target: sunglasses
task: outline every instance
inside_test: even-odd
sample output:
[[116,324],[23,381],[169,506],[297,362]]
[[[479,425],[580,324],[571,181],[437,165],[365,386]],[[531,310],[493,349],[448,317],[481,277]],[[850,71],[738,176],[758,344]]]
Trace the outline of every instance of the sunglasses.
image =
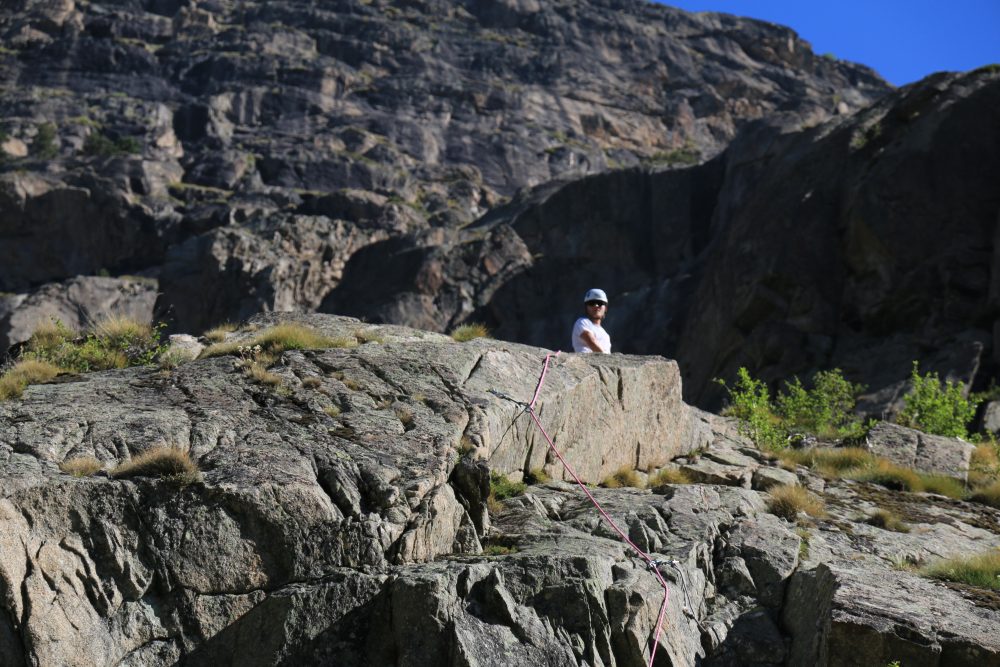
[[604,303],[597,301],[586,302],[586,306],[591,307],[605,307],[608,305]]

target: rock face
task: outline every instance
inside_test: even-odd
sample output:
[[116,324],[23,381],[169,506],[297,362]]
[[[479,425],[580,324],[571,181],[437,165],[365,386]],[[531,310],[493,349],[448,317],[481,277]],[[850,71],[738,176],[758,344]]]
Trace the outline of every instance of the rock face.
[[963,480],[967,479],[971,455],[975,446],[958,438],[930,435],[917,430],[886,422],[879,422],[867,433],[866,446],[875,455],[890,460],[899,465],[927,472],[945,475]]
[[302,1],[105,3],[17,1],[0,8],[0,147],[0,291],[23,293],[80,275],[144,273],[160,280],[158,313],[186,332],[263,311],[328,308],[352,310],[372,300],[353,283],[334,296],[346,263],[409,247],[430,264],[425,284],[408,286],[403,305],[382,297],[380,317],[434,329],[467,317],[525,264],[517,235],[486,240],[500,244],[504,261],[496,265],[497,248],[465,247],[471,237],[454,234],[523,188],[629,166],[688,165],[714,156],[748,123],[780,110],[808,124],[864,107],[889,87],[866,67],[815,56],[792,31],[775,25],[716,14],[690,14],[641,0],[513,2],[341,0],[320,6]]
[[[545,350],[483,339],[461,344],[438,334],[323,315],[267,316],[254,319],[251,328],[294,319],[343,340],[371,341],[355,347],[285,352],[270,370],[278,379],[258,384],[230,356],[197,360],[168,371],[144,368],[97,373],[29,387],[20,401],[0,403],[0,660],[5,665],[330,664],[357,665],[532,664],[644,665],[663,593],[656,579],[601,520],[579,488],[566,482],[525,415],[513,422],[519,407],[488,392],[490,388],[524,400],[533,393]],[[675,665],[878,664],[903,656],[917,664],[994,664],[1000,654],[998,612],[889,564],[902,556],[915,562],[1000,547],[1000,511],[942,499],[893,494],[853,483],[828,483],[829,516],[805,532],[765,512],[766,495],[741,485],[663,485],[654,491],[594,489],[595,497],[638,546],[661,560],[670,595],[658,659]],[[554,360],[537,405],[538,416],[585,481],[595,482],[624,463],[651,471],[671,459],[691,462],[697,455],[755,479],[770,465],[760,453],[729,435],[726,423],[683,404],[676,363],[654,357],[564,355]],[[202,479],[186,486],[162,477],[70,477],[57,467],[66,460],[91,455],[110,467],[160,443],[191,452]],[[540,466],[556,479],[490,508],[486,502],[489,471],[515,477]],[[890,503],[914,528],[913,534],[891,533],[857,522],[859,513]],[[879,597],[888,577],[898,594],[891,602]],[[865,642],[848,647],[851,632],[862,632]],[[803,485],[816,486],[810,472],[798,470]]]

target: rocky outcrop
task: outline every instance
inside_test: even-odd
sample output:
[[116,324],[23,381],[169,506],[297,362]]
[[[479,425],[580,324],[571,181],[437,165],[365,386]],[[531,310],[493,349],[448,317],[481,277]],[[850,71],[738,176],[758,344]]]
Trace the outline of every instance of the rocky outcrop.
[[[577,487],[567,482],[519,407],[488,392],[491,388],[521,400],[531,398],[546,350],[484,339],[460,344],[438,334],[329,316],[269,314],[229,337],[236,342],[278,321],[302,321],[353,347],[284,352],[261,383],[245,372],[236,357],[205,358],[170,369],[134,368],[61,378],[52,384],[30,386],[19,401],[0,403],[0,662],[13,665],[170,664],[376,664],[645,664],[662,592],[656,579],[607,527]],[[676,665],[843,664],[852,627],[866,638],[849,657],[870,665],[905,655],[920,665],[957,654],[987,665],[999,653],[997,612],[910,572],[891,570],[900,557],[914,563],[1000,546],[999,511],[933,496],[894,494],[866,484],[825,482],[829,516],[804,531],[766,512],[763,492],[728,484],[661,485],[654,490],[594,489],[593,494],[636,544],[662,561],[669,595],[659,658]],[[654,357],[563,355],[553,361],[537,406],[538,416],[579,474],[590,483],[626,464],[653,471],[671,459],[682,465],[708,460],[757,480],[774,464],[731,432],[725,421],[684,405],[676,363]],[[202,477],[190,483],[158,477],[69,476],[58,464],[91,455],[109,467],[162,443],[187,451],[197,461]],[[540,466],[555,478],[495,507],[486,503],[490,471],[515,477]],[[891,533],[860,522],[871,509],[889,505],[914,527],[911,534]],[[808,488],[823,487],[823,481],[802,468],[792,473]],[[879,586],[889,577],[897,597],[881,603]]]
[[968,475],[970,460],[975,446],[958,438],[927,434],[917,430],[886,422],[879,422],[867,433],[865,446],[875,455],[889,460],[899,465],[930,473],[935,473],[957,478],[965,481]]

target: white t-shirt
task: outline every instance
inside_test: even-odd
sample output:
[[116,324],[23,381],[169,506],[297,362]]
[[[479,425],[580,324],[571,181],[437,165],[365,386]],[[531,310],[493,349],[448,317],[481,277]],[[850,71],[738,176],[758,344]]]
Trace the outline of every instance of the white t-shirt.
[[610,337],[603,327],[594,323],[588,317],[581,317],[575,322],[572,333],[572,343],[574,352],[583,353],[593,352],[594,351],[583,342],[581,335],[584,330],[591,332],[603,353],[611,353],[611,344]]

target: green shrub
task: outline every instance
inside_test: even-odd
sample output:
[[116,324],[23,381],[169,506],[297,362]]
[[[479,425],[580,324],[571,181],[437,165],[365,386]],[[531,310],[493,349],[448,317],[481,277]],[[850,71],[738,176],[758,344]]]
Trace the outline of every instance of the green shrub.
[[36,156],[43,159],[53,159],[58,153],[58,137],[55,125],[51,123],[44,123],[39,126],[36,135],[32,143],[32,153]]
[[722,380],[717,380],[729,393],[730,404],[729,413],[739,420],[738,430],[740,434],[749,438],[760,448],[775,450],[785,447],[787,443],[783,431],[780,426],[780,419],[774,414],[767,385],[762,381],[754,380],[745,367],[739,367],[736,386],[731,388]]
[[974,416],[980,399],[974,397],[967,399],[963,396],[963,389],[960,382],[948,381],[943,386],[936,372],[920,376],[918,362],[914,361],[911,376],[912,389],[905,399],[905,407],[897,420],[900,424],[921,430],[927,433],[964,438],[968,437],[966,426]]
[[491,471],[490,478],[490,495],[494,497],[498,500],[503,500],[523,494],[528,486],[523,482],[514,482],[510,480],[505,476]]
[[98,132],[92,132],[85,140],[83,147],[83,152],[87,155],[104,157],[131,154],[137,154],[141,152],[141,144],[133,137],[123,137],[116,140],[112,140],[103,134]]
[[1000,548],[985,553],[967,557],[958,557],[937,562],[926,567],[920,572],[925,576],[936,579],[960,583],[980,588],[1000,591]]
[[489,332],[485,325],[474,323],[470,323],[458,327],[451,332],[451,337],[458,342],[466,342],[478,338],[490,338]]
[[792,383],[786,383],[786,391],[777,396],[777,412],[785,421],[788,428],[803,430],[823,438],[836,439],[860,436],[863,430],[861,422],[852,412],[858,395],[865,388],[861,385],[851,383],[843,378],[840,369],[818,372],[812,377],[813,388],[807,391],[796,377]]
[[528,472],[525,478],[526,483],[533,485],[538,484],[544,484],[552,480],[550,476],[543,468],[534,468]]

